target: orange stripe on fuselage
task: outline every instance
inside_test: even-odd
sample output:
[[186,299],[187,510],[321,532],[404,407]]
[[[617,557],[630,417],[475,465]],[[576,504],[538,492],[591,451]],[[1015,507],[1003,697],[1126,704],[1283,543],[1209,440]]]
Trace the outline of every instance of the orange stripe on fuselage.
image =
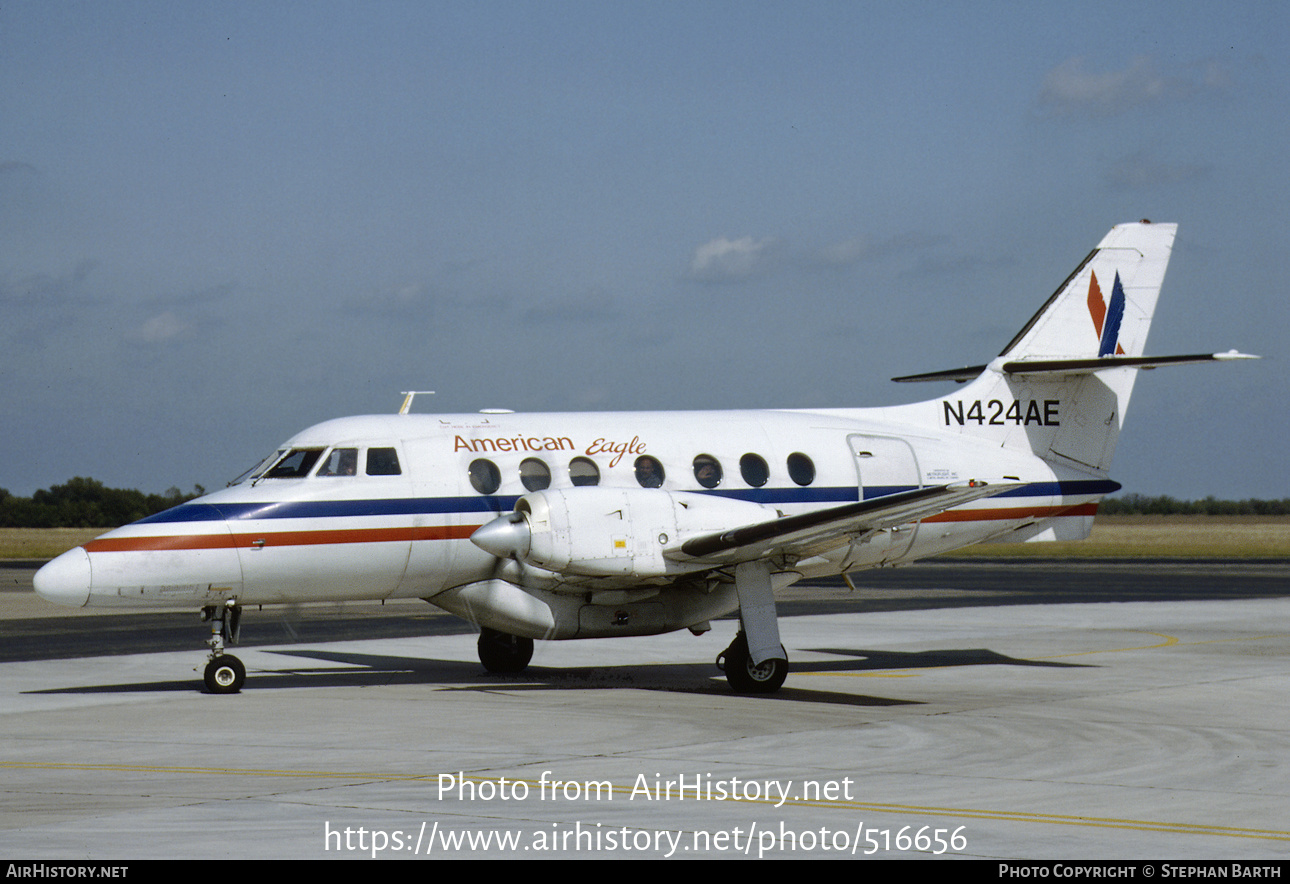
[[232,536],[226,533],[207,535],[175,535],[148,537],[106,537],[93,540],[83,545],[85,550],[91,553],[104,552],[157,551],[217,549],[227,549],[234,548],[234,541]]
[[467,539],[479,525],[456,526],[444,526],[325,530],[251,533],[242,534],[176,535],[141,537],[112,537],[96,539],[84,545],[87,552],[176,551],[185,550],[255,548],[261,540],[264,547],[362,543],[398,542]]

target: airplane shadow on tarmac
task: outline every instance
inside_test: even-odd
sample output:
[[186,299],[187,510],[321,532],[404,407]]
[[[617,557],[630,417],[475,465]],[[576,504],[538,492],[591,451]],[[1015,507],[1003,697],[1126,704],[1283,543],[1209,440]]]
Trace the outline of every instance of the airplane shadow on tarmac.
[[[792,687],[792,673],[856,675],[934,668],[990,665],[1069,668],[1089,668],[1087,664],[1027,660],[1009,657],[986,649],[962,649],[901,652],[859,649],[817,648],[811,652],[835,655],[842,659],[793,662],[789,684],[776,693],[765,695],[734,695],[710,662],[637,664],[610,666],[551,668],[530,665],[522,674],[485,674],[478,663],[430,658],[311,650],[267,651],[278,655],[345,665],[355,668],[305,667],[274,671],[249,671],[245,690],[421,684],[452,690],[495,691],[528,691],[627,688],[679,693],[719,694],[759,701],[803,702],[872,707],[877,706],[917,705],[915,701]],[[193,691],[201,688],[200,677],[189,680],[71,687],[24,692],[34,694],[77,694]]]

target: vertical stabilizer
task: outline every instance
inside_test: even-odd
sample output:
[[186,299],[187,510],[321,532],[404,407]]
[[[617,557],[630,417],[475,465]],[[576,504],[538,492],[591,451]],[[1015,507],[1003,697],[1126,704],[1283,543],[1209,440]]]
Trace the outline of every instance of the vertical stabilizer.
[[1174,241],[1177,225],[1142,222],[1115,226],[1050,299],[999,355],[1011,359],[1141,356]]
[[1086,470],[1108,471],[1138,370],[1121,362],[1142,355],[1176,232],[1175,224],[1155,224],[1143,221],[1114,227],[994,360],[963,390],[933,402],[939,423],[945,428],[1010,447],[1027,448],[1036,454]]

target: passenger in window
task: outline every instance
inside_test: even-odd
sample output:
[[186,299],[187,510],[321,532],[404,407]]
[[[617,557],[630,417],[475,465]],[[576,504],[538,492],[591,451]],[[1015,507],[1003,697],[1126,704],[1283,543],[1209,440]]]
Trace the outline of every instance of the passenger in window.
[[720,464],[716,459],[709,455],[698,455],[694,460],[694,472],[696,479],[703,487],[711,489],[716,487],[720,484],[723,474]]
[[663,483],[664,478],[662,466],[657,460],[652,457],[646,455],[637,458],[634,464],[636,479],[643,488],[659,488]]

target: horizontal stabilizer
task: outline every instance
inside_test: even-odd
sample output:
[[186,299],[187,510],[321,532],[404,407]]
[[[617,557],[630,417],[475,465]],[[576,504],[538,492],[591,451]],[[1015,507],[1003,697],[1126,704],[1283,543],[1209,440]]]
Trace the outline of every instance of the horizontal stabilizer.
[[1159,357],[1141,357],[1111,356],[1082,359],[1041,359],[1019,360],[1005,362],[1002,367],[1004,373],[1010,375],[1067,375],[1088,374],[1112,368],[1131,368],[1150,369],[1167,365],[1196,364],[1243,359],[1258,359],[1253,355],[1239,353],[1233,350],[1226,353],[1182,355]]
[[835,538],[841,543],[858,534],[904,524],[931,516],[970,501],[999,494],[1022,485],[1017,481],[985,482],[973,480],[969,482],[927,487],[801,514],[783,517],[730,530],[692,538],[681,545],[681,553],[696,558],[735,562],[777,553],[802,552],[824,540]]
[[[1004,362],[1001,366],[1003,374],[1021,376],[1090,374],[1098,371],[1116,368],[1132,368],[1149,369],[1169,365],[1195,364],[1261,358],[1255,355],[1245,354],[1233,350],[1225,353],[1180,355],[1159,357],[1144,357],[1111,356],[1074,359],[1024,359]],[[990,366],[984,365],[891,378],[896,382],[954,381],[963,382],[975,379]]]
[[987,365],[983,365],[905,376],[893,377],[891,381],[904,383],[912,382],[954,381],[961,383],[975,379],[987,369]]

